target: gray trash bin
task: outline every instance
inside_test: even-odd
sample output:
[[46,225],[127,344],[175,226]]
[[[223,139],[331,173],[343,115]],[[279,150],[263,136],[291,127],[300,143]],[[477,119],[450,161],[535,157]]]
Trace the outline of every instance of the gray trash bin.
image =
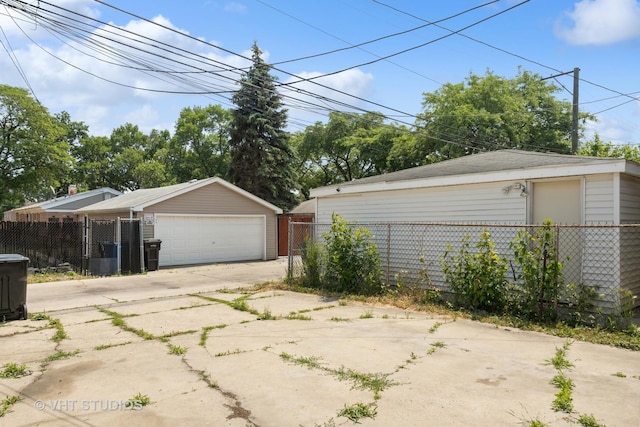
[[0,320],[9,319],[22,319],[26,320],[28,315],[26,302],[27,284],[27,271],[29,258],[16,254],[0,254]]
[[159,269],[159,253],[161,246],[162,241],[159,239],[144,239],[144,255],[145,267],[147,271],[155,271]]

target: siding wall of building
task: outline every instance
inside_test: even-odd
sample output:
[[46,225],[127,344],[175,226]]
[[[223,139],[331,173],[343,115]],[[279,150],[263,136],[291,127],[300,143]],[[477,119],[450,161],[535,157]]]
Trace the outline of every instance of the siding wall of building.
[[585,178],[585,191],[584,220],[585,224],[613,224],[617,222],[614,216],[614,178],[612,174],[603,174],[601,175],[590,175]]
[[620,180],[620,224],[640,224],[640,179],[625,175],[621,175]]
[[[640,306],[640,227],[630,227],[620,229],[620,271],[621,289],[631,291],[634,295],[638,296],[635,301],[635,306]],[[640,224],[640,179],[626,175],[622,175],[620,179],[620,224]]]
[[[506,194],[501,190],[514,183],[510,181],[492,183],[377,192],[319,197],[317,201],[317,223],[330,223],[332,213],[336,212],[351,222],[444,222],[510,224],[525,224],[527,220],[527,198],[520,196],[520,190],[513,190]],[[576,229],[576,242],[581,260],[577,264],[581,270],[575,277],[585,286],[595,286],[603,296],[598,305],[608,311],[617,305],[620,289],[629,289],[636,295],[640,295],[640,236],[637,231],[631,232],[616,228],[605,231],[601,229]],[[620,182],[620,218],[616,218],[614,174],[585,175],[583,202],[583,220],[586,225],[598,225],[622,223],[640,223],[640,180],[622,175]],[[375,230],[374,239],[383,257],[387,252],[396,253],[394,246],[399,245],[416,256],[410,258],[403,254],[396,260],[389,260],[393,267],[389,273],[391,277],[405,269],[414,270],[421,255],[432,261],[426,267],[430,269],[432,279],[441,280],[441,270],[436,261],[442,254],[447,244],[451,244],[455,252],[460,245],[461,235],[428,235],[421,229],[412,230],[401,236],[388,235],[382,230]],[[498,251],[504,254],[509,252],[508,243],[515,235],[502,233],[501,238],[494,240]],[[477,236],[470,236],[472,244],[477,241]],[[635,303],[640,304],[640,297]]]
[[317,200],[318,215],[316,221],[320,223],[330,223],[333,212],[340,213],[347,221],[368,222],[481,222],[519,224],[524,224],[526,220],[526,197],[520,197],[520,190],[512,190],[506,195],[502,190],[514,182],[509,181],[484,184],[478,184],[366,193],[362,195],[348,194],[331,197],[322,197]]
[[[145,215],[154,213],[206,215],[211,214],[226,214],[230,215],[245,214],[251,215],[262,214],[266,216],[266,259],[275,259],[277,255],[277,218],[276,213],[266,207],[219,184],[212,184],[186,193],[148,207],[144,209],[144,214],[138,213],[139,218]],[[144,238],[150,238],[154,237],[152,225],[144,225],[143,232]]]

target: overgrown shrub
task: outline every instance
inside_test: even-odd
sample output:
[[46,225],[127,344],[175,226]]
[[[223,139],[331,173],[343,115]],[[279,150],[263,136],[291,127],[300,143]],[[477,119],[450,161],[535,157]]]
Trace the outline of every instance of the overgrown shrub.
[[379,294],[382,290],[382,280],[378,250],[376,245],[370,241],[371,234],[369,230],[362,227],[358,228],[346,222],[342,216],[333,213],[331,230],[323,235],[327,243],[325,247],[326,259],[324,278],[325,289],[336,292],[368,295]]
[[534,319],[544,321],[555,320],[557,316],[558,297],[563,283],[562,264],[557,258],[556,231],[551,220],[546,219],[541,227],[537,228],[534,234],[524,231],[520,231],[517,237],[510,243],[514,253],[514,261],[517,266],[514,270],[515,285],[519,293],[519,310],[525,315]]
[[485,230],[480,233],[480,238],[476,245],[477,252],[472,254],[470,250],[469,235],[463,238],[461,248],[455,256],[450,253],[454,250],[451,245],[447,245],[447,250],[441,260],[441,265],[444,275],[444,281],[454,293],[454,302],[459,306],[472,309],[480,309],[494,312],[501,311],[504,307],[507,295],[508,285],[506,274],[508,267],[506,260],[500,257],[495,249],[495,243],[491,241],[490,233]]
[[308,235],[303,242],[302,255],[303,268],[302,285],[311,288],[321,288],[322,284],[323,266],[325,256],[321,245]]
[[344,220],[340,215],[334,214],[332,218],[332,224],[329,232],[323,233],[324,245],[310,238],[305,239],[302,254],[303,270],[302,285],[334,292],[367,295],[379,294],[382,290],[382,278],[378,250],[376,245],[369,240],[371,236],[368,229],[355,227]]

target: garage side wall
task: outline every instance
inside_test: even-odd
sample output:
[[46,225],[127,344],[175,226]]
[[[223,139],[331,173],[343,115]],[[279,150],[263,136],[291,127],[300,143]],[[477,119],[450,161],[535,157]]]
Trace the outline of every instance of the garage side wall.
[[[144,214],[180,214],[207,215],[216,214],[239,215],[266,215],[266,259],[273,259],[277,258],[277,218],[275,212],[246,197],[219,184],[214,183],[148,207],[144,209]],[[144,224],[144,239],[155,237],[153,224]]]
[[520,197],[521,190],[513,189],[506,193],[502,190],[515,182],[501,182],[404,190],[384,191],[360,194],[347,194],[328,197],[318,197],[317,202],[317,223],[330,223],[333,211],[340,214],[348,221],[367,222],[451,222],[524,224],[526,220],[526,197]]
[[[621,273],[621,289],[630,291],[637,297],[635,300],[635,307],[640,306],[640,227],[625,227],[620,230]],[[620,220],[621,224],[640,224],[640,179],[621,174],[620,185]]]

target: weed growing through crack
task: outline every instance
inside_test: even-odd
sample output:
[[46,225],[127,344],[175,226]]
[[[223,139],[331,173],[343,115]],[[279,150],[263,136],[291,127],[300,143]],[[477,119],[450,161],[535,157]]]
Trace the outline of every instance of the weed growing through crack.
[[626,378],[626,374],[625,374],[621,372],[617,372],[611,375],[621,378]]
[[10,362],[5,364],[2,371],[0,371],[0,377],[5,379],[10,378],[16,378],[28,375],[30,374],[25,364],[20,364],[20,365]]
[[328,320],[336,322],[350,322],[351,320],[352,319],[337,317],[332,317]]
[[256,315],[261,315],[258,311],[252,308],[248,305],[247,300],[254,293],[249,293],[230,301],[221,299],[197,294],[188,294],[191,296],[226,305],[236,310],[247,312]]
[[353,388],[372,391],[376,400],[380,398],[380,393],[387,388],[398,383],[388,379],[390,374],[376,373],[372,374],[359,372],[354,370],[343,367],[336,369],[323,366],[320,362],[320,358],[312,356],[308,357],[296,357],[286,352],[282,352],[279,357],[284,361],[293,364],[306,367],[309,369],[318,369],[336,377],[341,381],[348,381],[353,384]]
[[547,365],[551,365],[557,370],[570,369],[574,367],[572,363],[567,360],[566,355],[568,350],[572,343],[573,342],[566,341],[561,348],[556,348],[556,352],[553,358],[547,360]]
[[527,426],[530,427],[548,427],[548,424],[545,423],[539,420],[535,419],[536,420],[531,420],[526,423]]
[[177,346],[170,344],[168,344],[168,350],[169,348],[168,354],[175,355],[182,355],[186,354],[187,350],[187,348],[185,347]]
[[13,395],[15,396],[6,396],[0,403],[0,418],[4,416],[6,414],[10,412],[12,412],[11,407],[16,403],[22,400],[23,398],[19,396]]
[[388,379],[389,374],[376,373],[372,374],[359,372],[342,367],[337,370],[330,370],[329,372],[337,376],[339,380],[352,382],[354,388],[364,390],[369,390],[373,392],[375,401],[380,398],[380,392],[393,385],[398,384]]
[[563,374],[556,374],[558,375],[554,376],[550,383],[556,387],[556,388],[561,389],[573,390],[574,386],[574,384],[572,380]]
[[124,317],[134,317],[139,315],[135,314],[125,316],[117,312],[112,311],[99,307],[97,307],[98,310],[112,318],[112,324],[120,328],[125,331],[133,333],[137,335],[145,340],[153,340],[157,338],[154,335],[148,332],[143,329],[138,329],[128,326],[124,320]]
[[280,353],[280,358],[285,361],[291,363],[302,366],[306,366],[309,369],[323,369],[319,362],[320,359],[316,357],[297,357],[297,358],[290,354],[285,352]]
[[134,396],[128,400],[128,407],[133,408],[140,407],[140,408],[150,404],[150,397],[147,395],[139,392]]
[[601,423],[591,414],[581,414],[578,418],[578,423],[583,427],[606,427],[605,425]]
[[51,319],[49,322],[49,326],[55,328],[56,332],[55,333],[51,339],[51,341],[58,343],[64,339],[68,338],[68,336],[64,330],[63,326],[59,319]]
[[573,412],[573,402],[572,393],[571,389],[566,388],[561,388],[555,395],[554,394],[555,398],[551,406],[554,411],[569,413]]
[[335,307],[334,305],[328,305],[324,306],[319,306],[312,309],[314,311],[318,311],[328,309]]
[[285,318],[289,320],[298,320],[311,321],[312,319],[311,317],[306,315],[294,312],[290,312]]
[[257,320],[275,320],[278,318],[277,317],[273,315],[268,307],[265,307],[262,313],[258,314]]
[[223,352],[216,353],[215,352],[214,357],[221,357],[231,355],[245,353],[249,351],[245,350],[241,350],[238,348],[234,349],[236,350],[230,350]]
[[35,313],[28,316],[33,321],[49,320],[50,318],[49,316],[44,313]]
[[206,342],[208,338],[208,333],[212,330],[225,328],[229,325],[225,324],[218,324],[220,325],[209,326],[203,327],[202,330],[200,337],[199,345],[203,347],[207,346],[206,345]]
[[247,300],[248,296],[244,296],[234,300],[229,303],[230,307],[235,308],[233,309],[245,312],[248,312],[255,315],[260,315],[260,313],[256,310],[251,308],[248,304],[246,300]]
[[431,328],[429,328],[428,332],[431,334],[435,333],[439,327],[443,325],[443,323],[439,322],[435,322],[434,325],[433,324]]
[[370,310],[366,310],[366,311],[358,317],[361,319],[366,319],[373,318],[373,312]]
[[558,373],[553,378],[550,383],[560,390],[554,395],[555,397],[551,406],[554,411],[569,413],[573,412],[573,400],[572,391],[574,387],[573,381],[564,375],[564,370],[570,370],[574,365],[567,360],[567,352],[572,342],[566,341],[561,348],[557,348],[554,357],[546,361],[546,365],[552,365]]
[[445,343],[440,341],[437,341],[430,344],[430,348],[427,350],[427,354],[430,355],[434,353],[439,348],[446,348],[446,344]]
[[348,304],[349,303],[345,300],[339,300],[338,304],[340,305],[338,306],[347,306]]
[[361,403],[358,403],[348,406],[347,405],[336,414],[340,417],[345,417],[351,421],[356,424],[363,418],[369,418],[374,419],[377,414],[377,405],[374,403],[367,404]]
[[132,343],[131,341],[127,341],[127,342],[112,344],[99,345],[93,348],[96,350],[100,351],[101,350],[105,350],[114,347],[122,346],[127,345]]
[[82,351],[78,349],[74,350],[76,351],[71,352],[59,351],[52,355],[44,359],[44,362],[47,363],[54,361],[66,359],[70,358],[80,353]]

